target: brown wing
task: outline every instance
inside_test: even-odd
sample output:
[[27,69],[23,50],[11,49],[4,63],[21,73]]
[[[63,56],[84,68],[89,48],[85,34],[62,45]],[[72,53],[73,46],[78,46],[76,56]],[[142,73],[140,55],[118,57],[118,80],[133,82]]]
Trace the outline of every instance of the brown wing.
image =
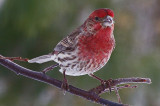
[[80,34],[82,32],[80,28],[77,28],[76,30],[66,37],[59,42],[54,49],[54,51],[59,52],[60,52],[73,49],[76,44],[76,39]]

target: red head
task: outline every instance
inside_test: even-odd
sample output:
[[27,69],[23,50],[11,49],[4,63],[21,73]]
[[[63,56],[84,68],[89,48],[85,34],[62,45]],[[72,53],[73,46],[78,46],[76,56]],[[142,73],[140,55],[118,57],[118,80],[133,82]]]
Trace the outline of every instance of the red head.
[[114,23],[113,19],[114,15],[113,11],[109,9],[103,8],[105,9],[100,9],[96,10],[91,13],[86,21],[85,20],[84,27],[85,35],[80,38],[79,43],[80,55],[82,58],[84,57],[88,59],[88,58],[92,58],[96,56],[98,57],[96,58],[100,60],[107,56],[109,57],[114,47],[114,36],[113,38]]
[[98,9],[92,12],[89,16],[85,23],[85,27],[88,32],[93,33],[97,32],[98,31],[102,28],[110,27],[114,27],[114,22],[113,17],[114,19],[114,14],[112,10],[105,8],[101,9]]
[[101,9],[98,9],[91,13],[89,17],[90,18],[96,18],[94,17],[102,18],[106,18],[104,17],[109,16],[113,18],[114,16],[114,14],[112,10],[105,8]]

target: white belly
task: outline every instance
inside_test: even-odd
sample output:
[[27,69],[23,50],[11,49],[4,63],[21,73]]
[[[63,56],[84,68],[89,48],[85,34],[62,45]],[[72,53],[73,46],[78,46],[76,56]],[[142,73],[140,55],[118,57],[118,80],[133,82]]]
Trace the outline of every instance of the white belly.
[[[52,56],[52,58],[55,62],[59,63],[60,68],[59,72],[60,71],[62,74],[64,70],[66,75],[75,76],[79,76],[88,74],[93,73],[97,71],[103,67],[108,61],[109,58],[107,57],[110,57],[110,55],[106,57],[108,58],[105,57],[101,60],[100,61],[98,64],[95,59],[86,60],[82,60],[77,57],[75,57],[76,55],[76,52],[74,52],[75,54],[71,54],[73,55],[69,54],[65,53],[65,54],[60,53],[60,54]],[[66,59],[68,58],[69,60]]]

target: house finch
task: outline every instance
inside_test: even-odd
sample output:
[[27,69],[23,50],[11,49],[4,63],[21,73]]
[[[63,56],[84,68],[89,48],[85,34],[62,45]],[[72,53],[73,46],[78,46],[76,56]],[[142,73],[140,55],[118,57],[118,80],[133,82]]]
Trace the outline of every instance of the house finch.
[[88,75],[101,81],[102,84],[105,81],[92,74],[102,68],[108,61],[115,46],[115,41],[113,33],[114,27],[114,19],[113,21],[114,14],[112,10],[105,8],[102,9],[98,9],[92,12],[83,24],[76,29],[69,35],[59,42],[54,49],[53,52],[49,53],[49,54],[34,58],[30,60],[27,61],[30,63],[42,63],[50,61],[54,61],[59,64],[51,66],[43,70],[44,73],[52,69],[57,66],[61,67],[60,68],[60,72],[64,74],[64,83],[68,83],[65,77],[65,75],[76,76],[84,75],[88,74]]

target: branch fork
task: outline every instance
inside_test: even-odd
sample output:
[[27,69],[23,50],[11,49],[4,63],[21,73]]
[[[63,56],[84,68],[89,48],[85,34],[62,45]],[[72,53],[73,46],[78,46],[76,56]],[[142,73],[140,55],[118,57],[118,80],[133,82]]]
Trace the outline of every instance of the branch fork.
[[[109,86],[108,84],[102,85],[102,84],[98,86],[87,91],[83,90],[79,88],[77,88],[71,85],[68,85],[68,89],[67,92],[69,92],[73,94],[81,97],[87,100],[89,100],[93,102],[95,102],[102,105],[113,106],[127,106],[129,105],[122,104],[120,98],[118,91],[119,89],[128,88],[135,88],[138,86],[136,85],[130,85],[128,84],[134,83],[138,83],[151,84],[151,79],[149,78],[131,77],[133,78],[124,78],[114,79],[110,82]],[[41,72],[34,71],[23,67],[17,64],[10,60],[12,60],[12,59],[8,58],[4,58],[1,54],[0,57],[0,64],[5,67],[19,75],[21,75],[38,81],[49,84],[49,85],[56,86],[56,87],[61,89],[61,86],[63,82],[56,79],[50,77]],[[110,90],[113,91],[115,91],[118,98],[118,102],[120,103],[117,103],[101,98],[99,95],[106,92],[109,92]],[[20,60],[24,61],[28,61],[29,60],[20,58]],[[15,58],[13,56],[13,61],[15,59],[17,60],[17,58]],[[19,56],[18,58],[19,61]],[[127,85],[124,85],[125,84]]]

